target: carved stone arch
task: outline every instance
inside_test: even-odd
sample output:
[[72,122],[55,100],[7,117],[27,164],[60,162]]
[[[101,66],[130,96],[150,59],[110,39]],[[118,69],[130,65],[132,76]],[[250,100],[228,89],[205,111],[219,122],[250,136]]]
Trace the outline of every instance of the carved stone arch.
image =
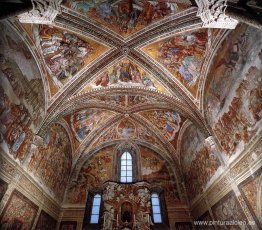
[[60,119],[65,116],[73,113],[76,111],[83,109],[92,109],[96,108],[97,109],[106,110],[118,113],[123,113],[123,108],[120,106],[116,105],[112,105],[104,102],[100,102],[100,104],[97,103],[97,101],[89,101],[85,103],[75,103],[73,107],[70,105],[64,108],[55,115],[54,119],[56,120]]
[[[80,146],[76,151],[77,151],[76,156],[78,156],[80,160],[82,156],[84,151],[90,146],[92,148],[91,144],[95,139],[100,137],[104,132],[106,130],[113,125],[114,125],[123,118],[125,116],[120,114],[111,119],[106,122],[99,128],[93,131],[92,130],[92,134],[84,139]],[[170,159],[172,159],[172,153],[176,152],[175,151],[175,150],[171,144],[165,140],[162,139],[164,138],[160,136],[155,134],[156,133],[157,133],[155,129],[155,131],[150,129],[150,133],[157,138],[158,142],[159,140],[163,147],[163,148],[167,150],[167,153],[171,154],[169,155]],[[133,115],[129,117],[131,121],[137,123],[142,126],[145,127],[150,127],[148,123],[142,118],[141,117],[142,121],[140,119],[136,119]],[[76,160],[75,159],[74,164],[78,161]]]
[[[61,8],[62,10],[62,14],[61,14],[56,17],[55,24],[57,26],[63,27],[63,28],[72,30],[75,33],[79,33],[85,36],[92,36],[92,38],[105,43],[114,47],[121,46],[125,45],[124,44],[124,40],[120,38],[122,37],[116,35],[112,30],[108,30],[106,27],[100,28],[102,27],[95,25],[91,20],[91,22],[85,17],[79,17],[79,13],[76,12],[72,10],[69,11],[68,9],[63,6]],[[76,17],[78,20],[77,22],[75,19]],[[81,26],[78,25],[80,24]]]
[[[206,129],[206,125],[201,117],[201,115],[194,111],[190,108],[186,108],[184,104],[178,98],[160,93],[156,91],[147,90],[140,88],[133,88],[135,87],[127,88],[115,88],[94,90],[87,93],[82,94],[73,96],[58,107],[51,111],[49,115],[42,126],[42,130],[52,121],[62,116],[78,109],[82,108],[86,106],[90,107],[93,105],[95,107],[111,109],[117,112],[121,112],[121,107],[117,106],[107,105],[94,103],[92,104],[92,98],[94,98],[98,95],[104,94],[108,95],[119,94],[129,94],[133,92],[138,93],[142,95],[148,96],[152,96],[162,101],[159,105],[161,107],[169,107],[173,108],[183,114],[191,120],[197,123],[203,130],[208,137],[210,135],[208,130]],[[146,104],[139,107],[134,106],[130,108],[124,108],[125,112],[129,113],[133,113],[150,106],[151,109],[153,109],[154,105],[146,105]]]
[[[140,87],[108,87],[110,88],[102,89],[96,89],[89,92],[83,93],[76,95],[72,96],[67,100],[62,103],[56,107],[50,110],[49,109],[49,113],[44,121],[41,126],[42,130],[44,130],[49,123],[58,118],[64,115],[86,106],[90,106],[91,106],[91,102],[94,97],[101,95],[127,94],[134,93],[145,96],[150,96],[155,97],[166,102],[174,101],[178,101],[178,99],[174,97],[171,97],[163,93],[159,93],[156,91],[147,90]],[[114,111],[119,112],[121,110],[119,106],[105,105],[104,104],[100,106],[96,103],[95,102],[94,107],[99,107],[103,108],[103,106],[111,110],[113,109]],[[123,107],[122,110],[123,112]],[[89,104],[90,101],[90,105]]]

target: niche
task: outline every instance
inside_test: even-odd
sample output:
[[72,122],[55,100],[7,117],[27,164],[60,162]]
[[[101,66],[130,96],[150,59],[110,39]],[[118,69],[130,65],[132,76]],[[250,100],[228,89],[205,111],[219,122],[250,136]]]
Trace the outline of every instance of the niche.
[[124,202],[123,204],[122,202],[121,209],[121,221],[124,223],[131,223],[132,219],[133,221],[132,215],[133,217],[133,213],[132,204],[129,202]]

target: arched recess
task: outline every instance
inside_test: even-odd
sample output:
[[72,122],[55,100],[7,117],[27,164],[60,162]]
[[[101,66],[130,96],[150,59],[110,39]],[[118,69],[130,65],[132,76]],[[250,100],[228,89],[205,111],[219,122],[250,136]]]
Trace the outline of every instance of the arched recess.
[[[54,120],[77,109],[80,109],[89,104],[89,102],[102,95],[110,96],[119,95],[134,95],[147,96],[155,98],[159,101],[168,103],[176,105],[181,109],[183,105],[179,99],[175,97],[171,97],[163,93],[160,93],[154,90],[150,90],[144,89],[140,87],[129,87],[112,87],[97,89],[92,90],[88,92],[85,92],[72,96],[65,101],[64,101],[55,108],[51,110],[46,118],[44,123],[42,125],[42,129],[45,129],[48,124]],[[118,108],[116,105],[112,108]],[[126,111],[127,108],[124,108],[124,111]]]
[[132,178],[133,176],[132,182],[136,182],[141,180],[141,164],[140,159],[141,159],[139,147],[133,142],[129,141],[120,141],[120,145],[119,143],[115,148],[114,156],[113,160],[114,180],[115,181],[120,182],[121,162],[121,157],[124,152],[128,152],[131,155],[132,159],[132,169],[133,173]]
[[[228,162],[230,157],[241,152],[245,147],[258,133],[257,125],[261,120],[261,108],[259,96],[261,90],[262,84],[260,79],[262,71],[262,61],[261,57],[262,49],[262,31],[240,23],[237,28],[224,35],[217,47],[216,52],[217,56],[215,56],[210,64],[209,71],[206,78],[202,98],[202,114],[204,115],[206,123],[211,127],[211,131],[223,153]],[[259,41],[254,44],[254,40]]]
[[64,194],[70,175],[72,167],[72,148],[70,143],[70,139],[65,128],[61,124],[55,123],[50,128],[50,130],[44,138],[43,142],[39,145],[34,147],[32,150],[31,157],[28,162],[27,169],[30,175],[38,182],[44,185],[44,189],[48,191],[49,194],[60,202],[63,200]]
[[[42,125],[41,132],[44,132],[50,122],[57,120],[61,117],[85,106],[89,107],[92,103],[96,101],[96,97],[103,95],[111,96],[118,95],[138,95],[142,96],[155,98],[159,102],[159,106],[163,107],[165,106],[178,111],[183,114],[191,120],[196,122],[206,133],[210,133],[209,132],[204,121],[203,120],[202,115],[198,112],[196,108],[194,109],[185,105],[184,101],[182,101],[177,97],[167,95],[154,90],[149,90],[137,87],[108,87],[110,88],[98,89],[94,90],[70,97],[70,98],[62,103],[57,107],[55,109],[51,110],[48,116]],[[115,110],[115,111],[119,112],[120,108],[118,105],[114,105],[110,108],[109,105],[98,101],[98,103],[94,105],[100,108],[103,107]],[[122,107],[122,113],[132,113],[139,110],[139,107],[132,106],[134,107]],[[152,108],[154,105],[152,102],[151,104]],[[150,103],[147,105],[150,106]]]
[[[96,182],[100,184],[108,181],[112,181],[116,179],[114,177],[116,164],[113,167],[113,169],[106,169],[107,166],[110,167],[113,165],[113,156],[117,154],[119,148],[118,147],[123,145],[127,141],[113,141],[102,144],[91,151],[87,154],[85,154],[85,158],[82,158],[80,162],[75,167],[70,179],[67,190],[66,195],[64,202],[67,203],[73,203],[77,204],[84,203],[86,198],[86,193],[88,189],[99,185]],[[183,199],[186,195],[181,194],[180,183],[181,179],[179,175],[177,175],[176,170],[173,165],[171,159],[165,159],[167,158],[160,155],[163,154],[163,150],[158,150],[158,152],[156,148],[153,148],[146,143],[139,143],[139,145],[151,149],[167,164],[167,169],[171,178],[172,182],[177,190],[177,199]],[[107,176],[101,179],[95,178],[102,174]],[[95,173],[94,174],[92,170],[98,170],[94,168],[99,168],[99,172]],[[132,146],[136,146],[135,141],[132,141]],[[136,151],[139,151],[139,147],[135,147]],[[92,169],[87,165],[92,165]],[[96,167],[93,165],[99,165],[101,166]],[[86,182],[85,178],[89,178]],[[101,160],[101,164],[99,163]],[[78,185],[80,182],[80,186]]]
[[[93,132],[91,136],[83,142],[77,151],[78,151],[78,156],[79,156],[76,162],[82,161],[82,160],[85,156],[84,152],[92,150],[93,147],[92,147],[91,143],[101,136],[103,132],[107,129],[110,129],[107,127],[112,127],[122,120],[129,120],[135,124],[138,124],[146,129],[150,128],[149,130],[152,137],[155,137],[165,151],[164,153],[165,153],[169,154],[165,157],[172,159],[173,154],[175,154],[175,150],[173,146],[163,137],[158,133],[158,130],[154,129],[150,123],[142,117],[138,119],[135,118],[135,116],[131,116],[127,118],[123,115],[114,117],[98,129]],[[132,137],[127,137],[130,138]]]
[[0,69],[1,114],[0,131],[0,142],[3,146],[4,151],[14,159],[24,164],[29,154],[31,145],[34,139],[34,136],[45,116],[45,106],[46,102],[45,91],[45,87],[43,83],[43,74],[39,60],[30,42],[28,37],[19,32],[16,26],[9,21],[0,21],[1,36],[0,41],[0,54],[1,58]]
[[[36,46],[32,39],[31,38],[25,31],[21,24],[16,21],[6,21],[9,26],[16,32],[17,36],[19,36],[24,42],[27,47],[30,51],[33,56],[40,73],[41,77],[41,81],[44,89],[44,110],[45,116],[48,106],[48,101],[50,97],[50,95],[48,83],[46,76],[47,76],[47,73],[42,55],[36,47]],[[39,122],[39,129],[41,124]]]
[[[109,141],[101,144],[102,145],[97,146],[93,149],[86,149],[85,152],[87,151],[88,153],[83,154],[83,155],[76,163],[71,176],[71,179],[75,180],[77,176],[79,173],[79,171],[84,163],[85,162],[96,154],[96,152],[101,150],[104,148],[111,146],[116,146],[124,142],[125,144],[126,142],[126,140],[124,139],[122,140]],[[131,140],[131,143],[136,143],[140,145],[144,146],[151,149],[160,155],[165,161],[170,163],[170,167],[172,170],[176,170],[175,167],[172,166],[172,164],[176,164],[173,161],[172,157],[171,159],[170,157],[166,150],[160,149],[155,146],[154,146],[151,144],[146,142],[134,140]],[[117,152],[117,148],[115,148],[114,150],[115,154]],[[176,173],[171,173],[174,175],[175,175],[180,172],[174,172]],[[138,149],[137,145],[135,145],[136,147],[136,149]],[[180,176],[180,174],[178,174],[178,179]]]
[[219,168],[223,163],[220,160],[219,154],[216,147],[215,143],[213,143],[212,138],[206,138],[196,126],[189,121],[185,126],[180,141],[180,159],[181,171],[182,171],[189,200],[192,203],[200,196],[214,177],[218,177],[219,173],[220,173]]

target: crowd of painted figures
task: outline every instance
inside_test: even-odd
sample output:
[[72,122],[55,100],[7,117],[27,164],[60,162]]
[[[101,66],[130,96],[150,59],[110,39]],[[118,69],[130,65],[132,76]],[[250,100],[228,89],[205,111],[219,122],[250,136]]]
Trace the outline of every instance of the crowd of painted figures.
[[178,12],[191,6],[191,2],[187,0],[181,1],[161,1],[155,0],[151,1],[131,0],[123,0],[119,1],[113,0],[97,1],[90,0],[86,1],[78,0],[71,1],[67,0],[65,3],[66,6],[83,14],[88,16],[101,23],[125,37],[133,33],[155,21],[165,17],[169,15],[174,14]]

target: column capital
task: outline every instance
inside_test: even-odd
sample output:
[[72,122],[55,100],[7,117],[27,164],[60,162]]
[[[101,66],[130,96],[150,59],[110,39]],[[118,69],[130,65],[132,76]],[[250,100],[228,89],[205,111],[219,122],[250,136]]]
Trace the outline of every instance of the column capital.
[[33,9],[29,12],[18,15],[19,21],[22,23],[26,23],[45,24],[52,24],[58,14],[61,13],[61,4],[62,0],[31,0],[33,7]]
[[196,2],[198,6],[198,11],[197,16],[199,16],[203,22],[203,27],[208,28],[217,28],[234,29],[238,23],[238,21],[226,15],[225,13],[227,6],[227,0],[196,0]]

